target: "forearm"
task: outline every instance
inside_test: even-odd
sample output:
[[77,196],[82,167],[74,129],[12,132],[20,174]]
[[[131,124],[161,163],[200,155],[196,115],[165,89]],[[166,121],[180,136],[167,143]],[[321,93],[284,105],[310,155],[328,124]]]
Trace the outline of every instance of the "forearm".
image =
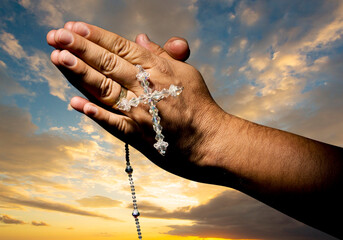
[[299,220],[335,235],[338,228],[334,226],[334,215],[339,216],[342,212],[340,192],[342,188],[342,166],[343,152],[341,148],[322,143],[293,134],[256,124],[230,115],[226,115],[216,137],[214,145],[214,151],[209,151],[209,159],[214,159],[212,164],[228,172],[229,179],[223,178],[219,184],[236,188]]

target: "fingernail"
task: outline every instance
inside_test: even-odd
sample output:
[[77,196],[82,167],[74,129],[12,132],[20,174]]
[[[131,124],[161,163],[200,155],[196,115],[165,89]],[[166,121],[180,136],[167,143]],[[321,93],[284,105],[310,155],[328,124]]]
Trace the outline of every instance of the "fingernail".
[[98,113],[96,112],[98,111],[96,107],[90,104],[87,104],[85,107],[84,111],[87,115],[92,116],[93,116]]
[[142,39],[145,43],[149,43],[150,41],[150,40],[146,34],[144,34],[142,35]]
[[179,40],[174,40],[173,43],[175,46],[182,46],[180,45],[186,46],[187,45],[185,41]]
[[71,33],[65,30],[62,30],[59,37],[59,40],[61,44],[67,45],[71,43],[72,43],[73,39],[73,37]]
[[76,63],[76,57],[74,56],[70,53],[66,51],[65,50],[64,55],[62,59],[63,64],[69,67],[71,67],[75,65]]
[[88,36],[90,32],[90,31],[87,26],[83,23],[76,23],[74,27],[75,28],[75,32],[80,35],[84,37]]

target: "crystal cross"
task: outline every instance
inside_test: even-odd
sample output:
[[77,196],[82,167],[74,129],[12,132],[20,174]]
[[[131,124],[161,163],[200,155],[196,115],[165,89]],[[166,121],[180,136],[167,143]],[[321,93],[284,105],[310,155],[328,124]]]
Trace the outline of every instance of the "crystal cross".
[[125,98],[121,99],[121,100],[117,106],[119,110],[130,111],[131,107],[137,107],[140,103],[147,104],[150,106],[149,112],[152,117],[153,128],[156,133],[156,137],[155,138],[157,142],[153,145],[161,155],[165,155],[166,150],[168,146],[168,143],[164,141],[164,137],[162,134],[162,127],[160,124],[160,118],[158,115],[158,110],[156,104],[161,100],[166,97],[171,96],[175,97],[179,95],[182,91],[183,87],[176,86],[174,85],[170,85],[169,89],[165,89],[165,88],[160,91],[156,90],[153,91],[149,86],[149,80],[150,74],[143,69],[141,65],[135,65],[139,70],[138,74],[136,75],[137,79],[141,84],[144,90],[144,94],[143,94],[137,98],[133,98],[129,100]]

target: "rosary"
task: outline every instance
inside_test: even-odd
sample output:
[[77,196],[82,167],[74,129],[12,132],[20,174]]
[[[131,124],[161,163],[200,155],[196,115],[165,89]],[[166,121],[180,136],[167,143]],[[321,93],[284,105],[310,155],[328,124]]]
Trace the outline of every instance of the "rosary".
[[[149,86],[149,80],[150,74],[143,69],[141,65],[136,65],[139,71],[136,77],[141,84],[144,90],[144,94],[143,94],[137,98],[127,99],[125,91],[123,87],[117,101],[115,105],[116,108],[123,111],[130,111],[131,107],[137,107],[140,103],[147,104],[150,106],[149,112],[152,117],[153,128],[156,134],[155,138],[157,142],[154,145],[154,146],[160,154],[164,156],[168,146],[168,143],[164,141],[164,137],[162,134],[162,127],[160,124],[160,118],[158,115],[158,110],[156,105],[158,102],[166,97],[171,96],[176,97],[182,92],[183,88],[175,85],[170,85],[169,89],[165,89],[165,88],[160,91],[156,90],[153,91]],[[140,214],[138,208],[136,197],[135,188],[133,180],[133,169],[130,163],[129,152],[129,147],[127,143],[125,143],[126,166],[125,171],[128,175],[131,191],[133,206],[133,210],[132,214],[135,220],[136,227],[138,236],[138,239],[142,239],[142,235],[139,220],[138,218]]]

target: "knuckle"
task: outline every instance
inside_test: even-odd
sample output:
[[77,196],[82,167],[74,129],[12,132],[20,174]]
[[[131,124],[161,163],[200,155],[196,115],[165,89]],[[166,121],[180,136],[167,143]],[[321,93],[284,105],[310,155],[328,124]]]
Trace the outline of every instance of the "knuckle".
[[115,42],[113,47],[115,52],[117,52],[120,57],[125,57],[130,54],[131,45],[130,47],[130,41],[124,40],[126,39],[118,38]]
[[79,68],[79,71],[77,71],[78,76],[79,75],[84,79],[88,77],[89,75],[89,67],[87,65],[83,65],[83,66]]
[[117,58],[113,53],[105,51],[102,55],[100,59],[100,70],[105,74],[113,72],[115,70],[117,63]]
[[126,128],[126,121],[125,121],[122,119],[120,119],[117,124],[117,130],[120,132],[124,132]]
[[173,72],[171,67],[167,60],[166,60],[162,58],[157,59],[159,60],[155,59],[156,63],[156,67],[158,68],[159,72],[163,74],[168,76],[172,75]]
[[86,52],[88,48],[87,42],[85,41],[80,41],[79,43],[75,45],[75,50],[79,55],[83,56]]
[[105,101],[108,100],[112,99],[113,91],[113,83],[112,79],[105,77],[104,78],[99,88],[99,94],[101,99]]

